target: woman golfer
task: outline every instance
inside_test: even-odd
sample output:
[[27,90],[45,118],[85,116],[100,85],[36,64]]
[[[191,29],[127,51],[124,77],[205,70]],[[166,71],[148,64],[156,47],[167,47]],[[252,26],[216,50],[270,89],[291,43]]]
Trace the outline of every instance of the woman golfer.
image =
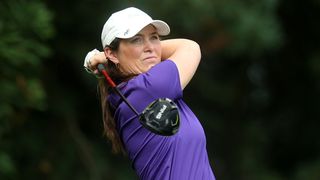
[[192,40],[180,39],[160,40],[161,36],[168,35],[170,31],[169,27],[164,21],[154,20],[144,12],[134,7],[130,7],[114,13],[109,18],[104,25],[101,36],[103,51],[94,50],[88,53],[85,59],[84,67],[99,77],[98,64],[103,64],[111,77],[116,83],[117,87],[139,113],[143,111],[149,104],[159,98],[170,98],[179,108],[180,126],[177,132],[171,136],[164,136],[154,133],[141,125],[139,118],[117,94],[113,92],[104,78],[98,78],[103,114],[103,119],[105,134],[111,142],[115,152],[126,152],[132,163],[134,169],[141,180],[215,180],[207,154],[205,133],[198,119],[183,100],[183,90],[190,81],[195,73],[201,58],[201,52],[198,44]]

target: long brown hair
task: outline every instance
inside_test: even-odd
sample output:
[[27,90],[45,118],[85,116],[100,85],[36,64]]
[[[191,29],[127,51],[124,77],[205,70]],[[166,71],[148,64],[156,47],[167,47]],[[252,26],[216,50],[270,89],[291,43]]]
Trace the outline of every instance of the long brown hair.
[[[107,139],[111,141],[112,147],[112,152],[117,153],[115,154],[121,153],[125,154],[125,152],[123,144],[119,135],[116,129],[116,124],[113,116],[114,112],[114,111],[110,106],[109,102],[107,100],[108,95],[109,97],[110,91],[110,86],[107,84],[105,79],[101,78],[99,79],[98,80],[98,90],[100,94],[101,105],[104,130],[104,134],[107,138]],[[124,76],[117,67],[118,66],[111,61],[109,59],[107,65],[106,63],[107,68],[106,69],[111,78],[116,82],[123,82],[123,81],[128,79],[129,77],[128,76]],[[120,39],[115,39],[108,47],[113,51],[117,51],[119,47],[120,41]]]

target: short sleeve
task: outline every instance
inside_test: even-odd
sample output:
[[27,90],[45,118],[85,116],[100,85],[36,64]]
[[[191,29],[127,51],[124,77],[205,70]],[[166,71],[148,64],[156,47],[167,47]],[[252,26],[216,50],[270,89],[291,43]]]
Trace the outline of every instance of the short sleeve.
[[[162,98],[168,98],[174,101],[181,99],[183,95],[180,83],[179,75],[178,70],[176,65],[173,61],[169,60],[165,60],[151,68],[148,72],[141,74],[122,84],[118,85],[118,87],[122,93],[130,103],[138,112],[142,112],[150,103],[157,99]],[[113,108],[116,109],[115,114],[115,118],[120,120],[120,127],[122,127],[122,122],[126,122],[126,121],[134,116],[134,114],[132,111],[117,94],[113,93],[107,98]],[[121,114],[121,118],[117,116]]]
[[176,65],[173,61],[169,60],[165,60],[152,68],[147,72],[142,74],[138,77],[141,84],[140,85],[144,87],[147,93],[153,94],[154,98],[164,98],[164,97],[172,99],[177,99],[182,97],[182,92],[179,75],[178,70]]

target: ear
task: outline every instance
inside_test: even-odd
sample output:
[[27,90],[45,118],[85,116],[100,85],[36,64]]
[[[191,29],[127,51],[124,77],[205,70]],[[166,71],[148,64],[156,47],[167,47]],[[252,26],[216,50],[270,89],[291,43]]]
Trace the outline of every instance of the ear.
[[119,62],[116,52],[111,50],[109,47],[105,47],[107,48],[104,48],[104,53],[107,58],[108,59],[113,62],[113,63],[118,64]]

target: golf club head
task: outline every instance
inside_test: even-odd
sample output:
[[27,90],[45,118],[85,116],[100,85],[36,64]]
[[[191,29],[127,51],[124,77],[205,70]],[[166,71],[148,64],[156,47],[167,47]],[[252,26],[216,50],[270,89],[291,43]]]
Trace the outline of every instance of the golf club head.
[[142,113],[140,116],[140,123],[147,129],[156,134],[162,135],[165,136],[169,136],[174,135],[178,131],[180,123],[180,120],[178,108],[176,104],[171,100],[167,98],[161,98],[154,101],[150,104],[148,106]]

